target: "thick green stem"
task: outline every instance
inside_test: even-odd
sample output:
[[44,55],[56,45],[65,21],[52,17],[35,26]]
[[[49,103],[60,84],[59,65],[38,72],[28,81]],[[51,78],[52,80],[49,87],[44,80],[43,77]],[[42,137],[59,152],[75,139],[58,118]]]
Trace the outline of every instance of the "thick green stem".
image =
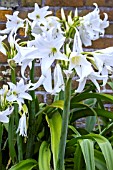
[[64,106],[62,118],[62,125],[61,134],[59,148],[59,152],[58,157],[57,166],[56,170],[62,170],[66,169],[64,167],[64,162],[65,152],[66,142],[67,136],[68,126],[70,111],[70,104],[71,88],[71,79],[68,79],[67,83],[66,84],[64,95]]
[[[18,155],[18,162],[19,162],[23,160],[23,148],[22,145],[23,147],[22,142],[22,136],[19,136],[17,133],[17,141]],[[14,106],[14,110],[15,118],[16,130],[18,128],[19,120],[18,108],[18,104],[15,103]]]
[[[13,164],[16,162],[17,162],[17,158],[15,149],[15,145],[14,132],[14,116],[16,115],[12,114],[11,114],[9,118],[8,134],[8,136],[9,150],[10,154]],[[15,83],[16,83],[15,80],[15,70],[11,69],[11,81]]]
[[[16,129],[17,129],[19,121],[18,106],[17,104],[14,104],[14,113],[10,115],[9,128],[7,129],[9,129],[8,133],[9,137],[8,135],[9,142],[10,154],[14,164],[16,160],[16,162],[18,162],[22,160],[23,160],[23,156],[22,141],[22,137],[17,134],[17,142],[18,154],[18,158],[17,158],[15,150],[15,140],[14,136],[15,136],[14,132],[15,134],[14,129],[14,121],[16,125]],[[12,83],[16,84],[16,82],[15,69],[12,69],[11,72],[11,79]]]
[[[36,132],[35,125],[35,112],[36,114],[35,107],[35,92],[34,90],[30,92],[30,94],[32,97],[32,101],[30,102],[29,113],[29,121],[28,136],[27,146],[26,153],[26,158],[28,158],[32,157],[34,149],[34,142],[36,133],[35,130]],[[34,82],[34,60],[32,63],[32,68],[30,72],[30,79],[33,84]]]
[[14,114],[11,114],[9,118],[8,134],[8,138],[9,148],[10,156],[12,160],[12,161],[14,165],[16,161],[17,163],[17,158],[15,149],[15,145],[14,132]]

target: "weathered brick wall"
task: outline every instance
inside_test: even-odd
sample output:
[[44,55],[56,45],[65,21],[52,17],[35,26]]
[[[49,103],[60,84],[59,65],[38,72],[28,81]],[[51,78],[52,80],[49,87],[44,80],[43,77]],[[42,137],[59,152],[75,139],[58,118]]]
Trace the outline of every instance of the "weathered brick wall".
[[[60,16],[60,9],[62,6],[67,14],[70,10],[74,11],[77,6],[79,12],[79,16],[80,14],[82,16],[86,14],[90,11],[94,9],[93,3],[97,3],[102,13],[106,12],[108,14],[109,18],[110,24],[109,28],[106,29],[106,33],[104,37],[100,39],[93,42],[93,46],[91,47],[89,47],[91,51],[92,50],[94,49],[105,48],[111,46],[113,46],[113,0],[2,0],[0,1],[0,5],[1,7],[5,7],[8,9],[0,9],[0,29],[4,29],[6,20],[5,14],[11,14],[14,12],[13,11],[17,10],[21,13],[18,15],[22,18],[28,17],[27,16],[28,12],[30,12],[32,11],[34,7],[34,3],[38,3],[41,7],[42,6],[48,5],[53,12],[53,14],[58,16],[59,18]],[[50,103],[52,99],[49,94],[45,93],[42,87],[40,87],[37,92],[37,93],[39,97],[40,101],[44,101]],[[7,58],[0,53],[0,76],[3,77],[2,71],[8,69],[7,62]],[[40,76],[40,70],[38,65],[36,65],[35,72],[36,77]],[[6,81],[8,81],[10,77],[8,74],[5,79],[5,77],[0,81],[0,85],[2,85],[6,78]],[[108,88],[106,89],[105,87],[104,91],[105,91],[108,93],[112,93],[112,91]],[[20,74],[19,71],[18,74]],[[102,16],[103,18],[103,13]],[[85,50],[88,50],[88,48],[87,49]]]

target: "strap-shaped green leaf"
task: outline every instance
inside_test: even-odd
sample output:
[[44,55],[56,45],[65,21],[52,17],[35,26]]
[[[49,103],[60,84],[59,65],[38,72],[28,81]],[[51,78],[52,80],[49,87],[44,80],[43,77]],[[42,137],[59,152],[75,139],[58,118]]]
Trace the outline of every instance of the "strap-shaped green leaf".
[[82,140],[83,139],[79,140],[79,145],[80,143],[81,148],[84,158],[86,166],[86,170],[95,170],[95,166],[94,155],[94,146],[92,145],[94,145],[92,140],[88,139],[84,139]]
[[93,138],[98,144],[101,149],[101,150],[106,162],[106,167],[107,165],[108,170],[113,170],[113,150],[111,145],[109,141],[104,137],[100,135],[96,134],[91,134],[87,136],[89,136],[93,137]]
[[31,170],[35,167],[37,166],[37,161],[33,159],[28,159],[24,160],[13,166],[8,170]]
[[79,94],[75,96],[71,99],[71,104],[75,104],[73,103],[78,102],[85,100],[85,99],[94,98],[102,100],[111,102],[112,104],[113,102],[113,96],[109,94],[94,93],[93,93],[83,93]]
[[77,145],[74,156],[74,170],[81,170],[83,165],[83,157],[80,145],[78,143]]
[[96,169],[103,170],[107,170],[106,164],[103,154],[99,151],[95,149],[94,152],[95,162],[95,166],[98,168]]
[[48,107],[53,107],[62,109],[63,110],[64,105],[64,101],[63,100],[59,100],[54,102]]
[[49,144],[45,141],[43,141],[40,147],[39,154],[39,170],[50,170],[51,168],[50,167],[51,153],[49,148]]
[[61,116],[59,112],[55,112],[52,116],[53,117],[49,118],[47,116],[47,121],[50,128],[51,136],[51,148],[53,155],[54,169],[55,170],[56,168],[57,161],[58,157],[58,151],[60,139],[61,132],[61,128],[62,120]]
[[89,116],[95,116],[94,112],[92,111],[94,110],[96,112],[97,116],[100,116],[105,117],[111,119],[113,119],[113,112],[102,109],[95,108],[92,110],[90,109],[84,109],[78,110],[73,112],[73,115],[71,119],[71,122],[73,122],[78,119]]
[[[67,144],[68,148],[69,146],[73,146],[78,143],[76,142],[79,141],[80,141],[84,139],[88,139],[93,140],[97,142],[101,150],[101,154],[102,153],[105,160],[106,165],[107,169],[108,170],[112,170],[113,168],[113,150],[111,145],[109,141],[104,137],[98,134],[90,134],[86,135],[83,135],[83,136],[71,139]],[[105,164],[103,165],[104,167],[105,170]],[[87,147],[83,146],[85,147],[84,149]],[[83,148],[82,151],[83,153]]]
[[89,116],[87,117],[86,118],[86,122],[85,129],[89,132],[91,132],[94,128],[97,120],[96,116]]
[[54,108],[52,109],[57,108],[58,108],[62,110],[63,110],[64,105],[64,101],[63,100],[59,100],[54,102],[50,105],[48,105],[43,108],[38,112],[37,112],[35,116],[36,118],[39,114],[46,113],[50,108]]

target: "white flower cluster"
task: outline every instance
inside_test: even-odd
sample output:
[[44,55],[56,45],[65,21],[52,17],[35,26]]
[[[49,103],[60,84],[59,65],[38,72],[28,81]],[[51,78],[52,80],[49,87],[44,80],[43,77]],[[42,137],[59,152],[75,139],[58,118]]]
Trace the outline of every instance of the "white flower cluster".
[[[2,42],[7,36],[0,36],[0,50],[3,54],[8,55],[9,63],[13,62],[21,67],[21,74],[23,78],[16,85],[12,83],[8,82],[9,88],[8,92],[6,96],[6,100],[11,103],[17,102],[19,106],[19,110],[21,110],[24,103],[24,99],[32,100],[31,96],[26,91],[37,89],[42,84],[46,91],[52,94],[56,94],[65,88],[64,74],[67,79],[71,76],[78,76],[78,81],[79,85],[75,92],[83,92],[87,80],[91,80],[95,85],[100,92],[100,87],[98,81],[99,80],[103,81],[103,85],[105,85],[108,79],[108,75],[109,71],[112,72],[113,62],[113,47],[109,47],[109,48],[92,52],[84,52],[81,45],[88,46],[92,45],[92,40],[95,40],[104,35],[105,31],[105,28],[109,26],[108,16],[104,13],[105,17],[103,20],[100,18],[99,9],[97,4],[93,4],[97,7],[94,10],[85,16],[79,18],[77,10],[75,11],[75,15],[73,18],[70,12],[67,18],[67,21],[63,9],[61,9],[62,20],[52,15],[52,12],[47,10],[50,8],[48,6],[40,8],[36,3],[34,11],[28,14],[28,18],[24,20],[18,17],[19,12],[17,11],[12,14],[14,15],[6,15],[7,18],[6,29],[0,31],[1,34],[9,34],[8,39],[9,45],[11,49],[8,51],[5,47]],[[38,81],[35,83],[25,85],[23,79],[27,79],[25,76],[25,71],[27,67],[32,68],[32,62],[37,59],[39,61],[41,69],[41,75]],[[25,125],[26,123],[25,112],[20,119],[19,127],[17,131],[20,131],[20,134],[26,136],[26,130]],[[17,36],[17,31],[22,27],[25,31],[25,36],[28,37],[28,41],[24,42],[20,41]],[[0,114],[0,120],[3,121],[2,116],[4,114],[5,118],[4,122],[8,120],[7,115],[11,113],[13,109],[7,109],[7,113]],[[55,63],[55,68],[52,67],[53,63]]]
[[[18,103],[19,107],[19,112],[24,112],[20,114],[22,115],[21,117],[19,123],[20,121],[19,126],[17,130],[17,134],[18,133],[20,129],[20,135],[25,136],[27,136],[27,126],[26,121],[25,117],[26,119],[26,113],[27,115],[28,111],[25,111],[24,106],[25,108],[24,104],[25,105],[24,99],[31,100],[32,100],[32,98],[28,93],[30,85],[31,87],[30,83],[28,84],[24,84],[24,80],[22,79],[16,84],[11,83],[13,82],[8,82],[8,85],[4,85],[2,89],[0,89],[0,110],[1,108],[0,115],[0,122],[7,123],[9,122],[8,114],[9,115],[14,111],[14,107],[13,105],[14,103]],[[9,84],[9,88],[8,86]]]
[[94,3],[95,7],[96,6],[95,10],[89,13],[85,16],[81,17],[80,22],[80,26],[78,28],[82,42],[85,46],[89,46],[93,44],[92,43],[91,41],[100,38],[100,36],[104,36],[105,31],[105,27],[106,29],[109,25],[109,21],[107,21],[108,17],[109,16],[105,13],[104,12],[105,17],[104,20],[100,19],[99,11],[100,13],[100,11],[97,5],[97,4]]

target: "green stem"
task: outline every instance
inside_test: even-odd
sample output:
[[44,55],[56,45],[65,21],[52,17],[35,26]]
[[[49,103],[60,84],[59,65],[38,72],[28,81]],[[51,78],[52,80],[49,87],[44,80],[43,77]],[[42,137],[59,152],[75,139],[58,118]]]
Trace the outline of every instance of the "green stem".
[[[32,97],[32,101],[30,102],[29,115],[29,121],[28,136],[27,146],[26,153],[26,158],[28,158],[32,157],[34,149],[34,142],[36,133],[35,130],[36,132],[35,125],[35,113],[36,115],[35,111],[36,113],[35,108],[35,92],[34,90],[30,92],[30,94]],[[33,84],[34,82],[34,67],[35,61],[33,61],[32,64],[32,68],[30,72],[30,79]]]
[[[22,140],[22,136],[19,136],[17,133],[17,141],[18,155],[18,162],[22,161],[23,159],[23,149]],[[18,128],[19,120],[18,108],[18,104],[15,103],[14,106],[14,110],[15,118],[16,130]]]
[[64,167],[64,162],[65,150],[66,144],[67,134],[68,126],[70,111],[70,105],[71,89],[71,79],[69,79],[66,84],[64,95],[64,106],[62,118],[62,125],[61,134],[59,148],[59,152],[58,157],[57,166],[56,170],[62,170],[66,169]]
[[[14,132],[14,114],[11,114],[9,118],[8,134],[8,138],[9,148],[10,156],[12,160],[12,161],[14,165],[16,161],[17,163],[17,158],[15,149],[15,145]],[[16,83],[15,80],[15,70],[11,69],[11,81],[15,83]]]
[[17,158],[15,149],[15,145],[14,132],[14,114],[11,114],[9,118],[8,134],[8,138],[9,148],[10,156],[12,160],[12,161],[14,165],[16,161],[17,163]]
[[[18,161],[21,162],[19,161],[23,160],[23,153],[22,140],[22,136],[19,136],[17,133],[17,141],[18,155]],[[18,108],[18,104],[15,103],[14,106],[14,112],[15,118],[16,130],[18,128],[19,120]],[[16,83],[16,76],[15,69],[12,69],[11,76],[12,74],[12,81],[15,85]]]
[[[23,154],[22,141],[22,137],[17,134],[17,140],[18,156],[18,161],[17,158],[15,150],[15,142],[14,135],[15,137],[14,130],[14,121],[16,125],[16,129],[17,129],[19,121],[18,106],[17,104],[14,104],[14,114],[11,114],[10,117],[9,126],[8,130],[9,128],[8,136],[9,134],[8,140],[9,138],[9,146],[10,150],[11,158],[13,157],[13,164],[16,160],[16,162],[21,162],[19,161],[23,160]],[[12,69],[11,72],[11,79],[12,83],[16,84],[16,78],[15,69]]]

